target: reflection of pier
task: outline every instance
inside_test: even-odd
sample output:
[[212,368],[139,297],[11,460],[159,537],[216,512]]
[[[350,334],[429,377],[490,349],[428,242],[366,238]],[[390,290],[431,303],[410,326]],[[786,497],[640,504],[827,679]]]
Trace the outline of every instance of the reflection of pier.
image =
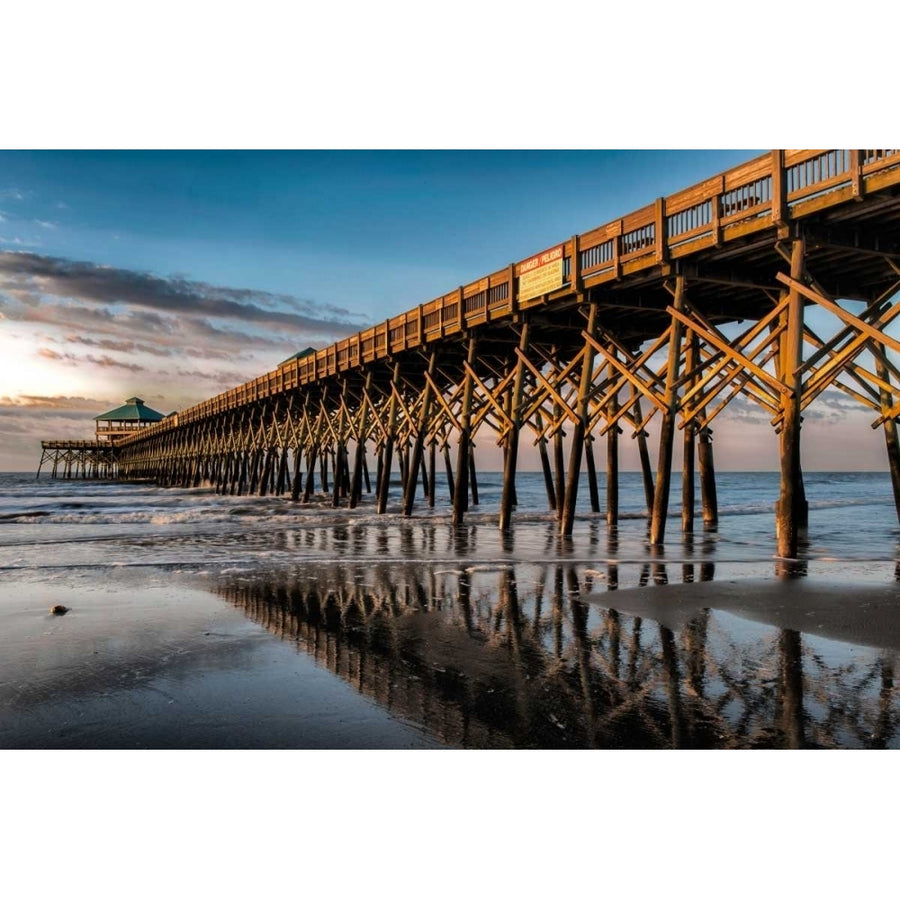
[[267,630],[288,640],[383,707],[422,725],[449,744],[470,747],[892,747],[896,717],[892,658],[872,653],[872,663],[829,663],[796,629],[749,624],[750,637],[724,623],[728,615],[715,608],[675,604],[657,619],[634,613],[641,603],[665,603],[652,585],[669,580],[665,565],[644,566],[639,579],[649,587],[612,594],[602,589],[597,572],[570,565],[501,567],[438,571],[415,564],[375,564],[339,567],[309,566],[302,574],[224,581],[219,592]]

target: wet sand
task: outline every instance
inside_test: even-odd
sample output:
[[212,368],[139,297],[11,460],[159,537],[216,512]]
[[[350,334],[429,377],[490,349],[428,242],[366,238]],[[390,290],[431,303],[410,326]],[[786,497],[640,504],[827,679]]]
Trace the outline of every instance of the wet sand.
[[[102,575],[102,584],[67,578],[55,583],[24,581],[0,583],[0,748],[306,748],[310,749],[425,748],[440,746],[416,726],[386,712],[306,656],[275,639],[221,600],[166,573],[114,571]],[[51,606],[60,603],[71,608],[64,616],[50,615]]]
[[654,586],[607,593],[590,601],[627,614],[651,619],[673,631],[680,631],[706,609],[730,613],[753,622],[844,643],[888,650],[900,650],[900,584],[873,585],[845,584],[801,577],[781,580],[749,579]]
[[[614,591],[595,568],[557,563],[456,567],[379,563],[223,574],[181,572],[147,567],[71,570],[51,581],[36,574],[0,583],[0,748],[434,748],[897,747],[899,711],[893,675],[900,642],[900,586],[893,584],[836,584],[820,579],[744,579],[623,587]],[[65,616],[50,615],[55,603],[71,607]]]

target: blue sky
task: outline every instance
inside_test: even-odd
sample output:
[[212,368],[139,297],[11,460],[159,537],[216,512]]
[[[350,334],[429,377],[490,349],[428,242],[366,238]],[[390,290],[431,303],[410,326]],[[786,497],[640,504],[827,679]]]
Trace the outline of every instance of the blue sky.
[[[164,412],[194,403],[270,369],[296,349],[325,344],[430,299],[579,232],[583,232],[757,155],[760,150],[632,151],[519,151],[226,151],[0,152],[0,349],[8,363],[0,387],[0,470],[31,468],[38,455],[40,437],[90,437],[91,418],[136,393]],[[726,465],[751,468],[745,424],[737,420],[723,441]],[[756,429],[756,439],[766,442],[763,468],[774,463],[774,437]],[[867,438],[864,467],[880,466],[879,445]]]

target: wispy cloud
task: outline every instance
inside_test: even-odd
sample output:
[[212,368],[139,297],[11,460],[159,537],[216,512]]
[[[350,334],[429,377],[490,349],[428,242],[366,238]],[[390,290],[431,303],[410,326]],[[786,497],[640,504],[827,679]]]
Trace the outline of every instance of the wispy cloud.
[[161,277],[147,273],[23,252],[0,252],[0,292],[13,290],[30,293],[36,297],[72,298],[87,303],[102,305],[125,304],[155,311],[238,321],[247,324],[281,328],[313,336],[331,337],[359,329],[361,317],[341,307],[287,295],[249,289],[224,287],[180,277]]
[[[128,340],[96,339],[74,334],[69,334],[64,336],[62,340],[66,343],[92,347],[109,351],[133,354],[138,353],[145,353],[153,356],[170,357],[173,353],[172,349],[155,345],[150,343],[141,343]],[[228,354],[223,352],[220,358],[228,358]]]
[[5,415],[27,411],[39,411],[74,412],[79,415],[105,409],[111,401],[101,399],[66,396],[19,395],[15,397],[5,396],[0,396],[0,415]]
[[23,201],[25,198],[25,193],[21,190],[17,188],[6,188],[4,189],[0,189],[0,198],[4,199],[8,199],[16,201]]
[[24,239],[18,236],[10,237],[0,235],[0,245],[23,247],[36,247],[40,246],[40,242],[35,240]]
[[55,230],[58,228],[58,224],[50,221],[35,219],[35,224],[45,229],[51,230]]

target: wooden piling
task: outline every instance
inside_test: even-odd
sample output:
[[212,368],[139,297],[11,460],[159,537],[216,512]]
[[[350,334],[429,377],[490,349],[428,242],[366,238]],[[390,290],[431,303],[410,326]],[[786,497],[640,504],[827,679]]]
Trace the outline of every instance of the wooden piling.
[[547,450],[547,442],[543,435],[543,422],[540,413],[536,413],[536,425],[539,436],[538,440],[539,452],[547,497],[549,510],[557,511],[557,500],[549,454]]
[[455,483],[449,447],[445,444],[443,448],[443,455],[445,466],[448,487],[449,499],[452,503],[453,498],[455,495]]
[[[512,510],[515,500],[515,483],[519,440],[521,425],[521,403],[525,370],[524,359],[520,356],[517,360],[511,398],[509,406],[510,424],[505,447],[505,454],[499,525],[500,531],[507,531],[510,527]],[[518,349],[523,354],[527,354],[530,335],[528,321],[523,323]]]
[[[618,524],[619,502],[619,436],[621,431],[617,425],[613,425],[607,432],[606,502],[606,521],[609,529],[615,529]],[[607,415],[610,420],[614,419],[618,412],[618,399],[615,395],[610,398]],[[616,374],[614,367],[610,364],[609,371],[610,380],[614,378]]]
[[[695,432],[693,423],[688,423],[683,430],[682,477],[682,533],[687,534],[692,534],[694,530],[695,488]],[[684,336],[685,348],[685,370],[688,374],[695,369],[699,358],[699,348],[698,337],[694,331],[689,329]],[[690,382],[689,387],[696,383],[697,378],[695,375]]]
[[338,443],[335,450],[333,465],[332,508],[337,508],[340,504],[340,500],[342,495],[343,481],[343,455],[344,449],[343,444]]
[[296,502],[299,500],[301,488],[301,470],[302,448],[298,445],[293,452],[293,473],[291,483],[291,501]]
[[[654,480],[647,441],[647,432],[641,428],[635,435],[638,445],[641,467],[642,479],[647,509],[648,525],[652,517],[652,513],[655,491]],[[636,421],[641,422],[643,419],[640,400],[635,398],[634,404]]]
[[358,504],[362,494],[362,474],[365,463],[365,450],[367,431],[368,403],[368,397],[372,389],[373,374],[371,370],[367,374],[360,406],[359,421],[353,470],[349,495],[349,508],[355,508]]
[[[897,429],[896,420],[889,416],[883,423],[883,428],[897,516],[900,522],[900,446]],[[875,359],[877,377],[887,384],[890,384],[890,371],[880,348],[872,351]],[[884,386],[879,386],[879,393],[882,415],[887,414],[894,404],[893,395]]]
[[[554,489],[556,500],[557,517],[561,519],[565,494],[564,434],[561,424],[554,433],[553,446],[554,480]],[[562,407],[554,403],[554,414],[555,422],[559,422],[563,415]]]
[[[787,328],[782,335],[782,372],[785,386],[791,390],[791,396],[780,396],[783,421],[780,444],[781,466],[780,494],[776,517],[777,552],[780,558],[795,559],[797,555],[801,513],[799,507],[802,502],[797,486],[802,476],[800,461],[801,394],[802,390],[800,367],[802,363],[803,299],[797,289],[791,288],[786,310]],[[791,257],[791,278],[798,281],[803,275],[805,246],[803,238],[798,238],[792,242]]]
[[428,506],[434,509],[436,496],[436,441],[432,440],[429,445],[428,480]]
[[457,460],[455,489],[453,501],[452,520],[453,525],[461,524],[468,505],[470,438],[471,409],[473,390],[473,381],[471,372],[476,362],[476,338],[470,337],[468,349],[468,367],[464,379]]
[[[669,341],[669,351],[666,383],[665,406],[660,433],[660,444],[649,542],[653,545],[661,545],[664,541],[670,486],[673,445],[678,398],[677,391],[683,325],[679,319],[673,317]],[[684,312],[684,275],[677,275],[676,280],[674,307],[677,312]]]
[[584,453],[587,466],[587,474],[590,505],[593,513],[600,513],[600,508],[599,494],[595,459],[593,452],[593,439],[591,435],[586,435],[585,440]]
[[276,495],[283,495],[285,491],[287,480],[288,458],[288,449],[286,445],[282,450],[278,469],[278,473],[276,481]]
[[[560,533],[564,536],[570,536],[573,529],[580,471],[587,424],[588,403],[593,373],[594,352],[593,344],[586,341],[583,349],[582,370],[579,386],[576,414],[578,419],[574,426],[571,442],[568,474],[563,502],[563,509],[560,521]],[[594,301],[590,304],[588,320],[587,333],[593,339],[596,330],[598,313],[598,303]]]
[[431,383],[435,375],[437,356],[437,350],[432,350],[429,359],[428,370],[429,378],[424,385],[417,432],[412,446],[411,457],[406,475],[405,490],[403,502],[403,515],[408,516],[412,513],[418,481],[419,462],[421,458],[431,413],[432,397]]
[[303,498],[303,503],[309,503],[311,499],[314,489],[314,480],[316,471],[317,457],[319,452],[318,443],[313,443],[310,449],[307,450],[307,466],[306,479]]
[[430,494],[430,488],[427,470],[427,462],[424,454],[420,461],[420,471],[423,494],[427,499]]
[[718,517],[717,494],[711,429],[705,425],[700,428],[698,439],[698,463],[700,480],[702,511],[704,526],[704,530],[714,530],[718,524]]

